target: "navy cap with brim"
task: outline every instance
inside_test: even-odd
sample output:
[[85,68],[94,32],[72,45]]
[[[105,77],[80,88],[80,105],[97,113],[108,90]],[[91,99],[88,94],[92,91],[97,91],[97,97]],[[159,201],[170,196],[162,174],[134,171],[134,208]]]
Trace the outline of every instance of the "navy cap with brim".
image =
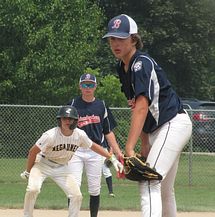
[[111,32],[113,33],[108,33],[103,36],[102,38],[104,39],[110,37],[114,37],[124,39],[128,38],[130,35],[131,34],[127,33],[122,32],[124,33],[120,32],[122,33],[118,32]]
[[96,83],[96,77],[93,75],[88,73],[84,73],[86,74],[81,75],[79,82],[79,83],[86,82],[86,81]]
[[138,30],[136,23],[132,18],[127,15],[123,14],[121,14],[111,19],[108,24],[108,31],[102,38],[114,37],[124,39],[128,38],[132,34],[137,34]]

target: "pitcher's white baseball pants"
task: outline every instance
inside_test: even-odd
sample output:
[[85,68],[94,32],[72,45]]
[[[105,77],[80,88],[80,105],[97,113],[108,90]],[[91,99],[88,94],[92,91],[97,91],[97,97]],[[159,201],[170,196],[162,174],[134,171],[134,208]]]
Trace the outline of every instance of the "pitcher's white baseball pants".
[[177,212],[175,199],[174,192],[174,183],[177,171],[178,163],[181,152],[183,148],[188,142],[190,138],[192,131],[192,123],[188,115],[184,113],[178,114],[172,119],[157,130],[149,135],[149,140],[151,147],[147,160],[151,167],[154,167],[158,173],[159,173],[163,176],[163,180],[161,182],[155,181],[144,181],[139,183],[142,217],[176,217],[176,212]]

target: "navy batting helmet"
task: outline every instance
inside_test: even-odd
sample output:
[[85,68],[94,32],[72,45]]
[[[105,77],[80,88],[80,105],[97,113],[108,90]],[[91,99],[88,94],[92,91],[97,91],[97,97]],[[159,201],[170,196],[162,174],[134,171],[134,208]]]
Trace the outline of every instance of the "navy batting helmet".
[[57,114],[58,126],[61,126],[61,122],[60,118],[67,117],[73,119],[73,121],[71,125],[70,124],[70,129],[72,130],[76,128],[78,123],[78,113],[75,107],[73,106],[68,105],[66,106],[62,106],[59,110]]

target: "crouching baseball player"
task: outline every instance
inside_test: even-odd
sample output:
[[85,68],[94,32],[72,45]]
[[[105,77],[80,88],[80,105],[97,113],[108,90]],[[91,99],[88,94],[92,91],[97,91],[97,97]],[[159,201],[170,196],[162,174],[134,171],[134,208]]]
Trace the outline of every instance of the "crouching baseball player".
[[21,174],[21,178],[28,179],[28,183],[24,201],[24,217],[33,217],[33,211],[35,203],[43,182],[48,177],[52,178],[62,189],[70,200],[69,209],[69,217],[78,217],[82,200],[82,195],[79,187],[75,180],[69,171],[67,165],[68,162],[71,158],[78,147],[84,147],[89,148],[101,155],[111,160],[116,171],[123,172],[123,166],[114,156],[107,152],[99,145],[91,141],[83,130],[77,128],[78,118],[77,110],[72,106],[62,106],[57,113],[57,118],[58,126],[47,131],[42,135],[36,143],[29,151],[26,170]]

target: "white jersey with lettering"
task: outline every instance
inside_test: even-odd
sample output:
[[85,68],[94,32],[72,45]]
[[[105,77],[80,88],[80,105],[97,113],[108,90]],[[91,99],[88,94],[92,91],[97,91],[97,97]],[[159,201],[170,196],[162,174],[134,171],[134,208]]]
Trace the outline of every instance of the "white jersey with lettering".
[[64,136],[61,132],[61,131],[60,127],[56,127],[47,131],[40,137],[36,143],[36,144],[39,148],[41,151],[41,155],[45,158],[56,163],[61,164],[66,164],[71,158],[78,147],[82,147],[89,148],[92,146],[92,142],[84,131],[78,128],[74,129],[73,134],[70,136]]

